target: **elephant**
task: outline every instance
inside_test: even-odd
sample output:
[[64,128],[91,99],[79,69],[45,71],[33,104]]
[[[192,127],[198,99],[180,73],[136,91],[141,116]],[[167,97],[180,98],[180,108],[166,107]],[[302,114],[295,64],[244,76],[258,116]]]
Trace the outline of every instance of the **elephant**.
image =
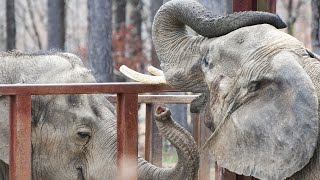
[[[31,136],[32,158],[32,180],[97,180],[116,179],[116,119],[113,105],[101,94],[71,94],[69,95],[35,95],[31,97],[32,104],[31,113],[32,117],[31,124],[32,129]],[[29,54],[17,52],[0,53],[0,84],[34,84],[77,83],[96,83],[92,73],[83,63],[80,58],[72,54],[59,52],[36,54]],[[178,162],[174,168],[162,168],[154,166],[140,157],[134,160],[138,162],[138,179],[144,179],[148,180],[155,179],[195,179],[199,168],[199,153],[198,148],[193,138],[188,132],[172,120],[170,110],[160,106],[155,113],[156,124],[163,136],[168,139],[177,150]],[[0,176],[1,180],[8,179],[9,165],[9,153],[8,96],[0,96]]]
[[[320,87],[320,57],[309,50],[297,39],[280,30],[286,26],[277,15],[253,11],[236,13],[220,17],[215,17],[198,2],[191,0],[172,0],[162,6],[156,14],[152,28],[152,36],[155,49],[161,64],[162,73],[155,72],[156,76],[142,75],[135,79],[146,83],[157,84],[165,83],[178,90],[202,94],[192,104],[192,111],[200,112],[205,125],[213,132],[202,149],[209,151],[219,166],[236,173],[263,179],[320,179],[319,105]],[[186,25],[195,31],[198,35],[191,34],[186,29]],[[122,67],[123,72],[129,76],[136,75]]]

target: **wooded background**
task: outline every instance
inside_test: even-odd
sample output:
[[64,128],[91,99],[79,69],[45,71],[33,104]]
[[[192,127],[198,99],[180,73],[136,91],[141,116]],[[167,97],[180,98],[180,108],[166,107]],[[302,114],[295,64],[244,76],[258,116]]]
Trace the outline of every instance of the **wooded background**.
[[[151,26],[153,17],[158,9],[166,0],[65,0],[0,0],[0,51],[16,49],[20,51],[34,52],[54,49],[74,53],[80,56],[94,70],[98,82],[123,81],[117,70],[121,64],[125,64],[139,71],[144,71],[146,64],[152,64],[158,67],[159,63],[152,47],[151,34]],[[288,25],[287,32],[300,40],[309,48],[320,54],[319,31],[319,18],[320,0],[277,0],[277,12],[280,16]],[[232,0],[198,0],[216,15],[223,15],[232,12]]]

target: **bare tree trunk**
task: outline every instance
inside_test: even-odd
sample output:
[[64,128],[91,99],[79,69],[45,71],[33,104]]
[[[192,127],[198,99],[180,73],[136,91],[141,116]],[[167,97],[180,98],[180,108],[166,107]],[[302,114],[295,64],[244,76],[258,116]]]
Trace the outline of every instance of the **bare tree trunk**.
[[300,8],[305,4],[305,0],[298,0],[295,6],[294,5],[294,0],[289,0],[286,5],[285,1],[282,1],[287,10],[287,13],[288,17],[286,22],[287,26],[287,30],[288,34],[293,35],[294,35],[294,25],[296,22],[296,21],[300,14]]
[[28,12],[30,16],[32,27],[34,31],[36,41],[40,50],[41,49],[43,48],[43,45],[42,45],[39,31],[37,27],[34,13],[34,9],[32,3],[32,1],[31,0],[27,0],[27,6]]
[[139,40],[141,40],[141,29],[142,19],[141,15],[142,7],[142,0],[130,0],[129,3],[129,4],[131,11],[129,12],[129,16],[128,23],[129,25],[133,25],[133,35]]
[[311,4],[312,10],[312,31],[311,35],[312,43],[312,48],[315,53],[320,54],[320,1],[318,0],[312,0]]
[[6,51],[7,46],[6,39],[6,10],[4,10],[5,6],[4,0],[1,0],[1,2],[3,7],[3,11],[0,12],[0,51]]
[[143,52],[143,44],[141,36],[142,36],[141,32],[142,28],[141,29],[142,23],[142,19],[141,15],[142,7],[142,0],[130,0],[128,1],[127,12],[128,13],[127,20],[127,26],[130,33],[128,35],[127,33],[126,42],[126,57],[127,57],[132,60],[130,61],[135,61],[137,62],[136,66],[140,71],[144,71],[145,67],[145,63],[144,62],[146,59]]
[[88,56],[91,67],[94,73],[95,77],[98,82],[111,82],[113,79],[113,64],[111,51],[112,39],[112,0],[88,0]]
[[7,50],[11,50],[16,49],[16,30],[15,13],[15,4],[14,0],[6,0],[6,19],[7,27],[6,25],[7,39],[7,44],[6,48]]
[[113,1],[115,2],[116,9],[116,13],[114,19],[115,17],[115,27],[117,31],[118,31],[120,27],[125,25],[126,19],[126,10],[127,0],[117,0]]
[[213,15],[222,15],[226,14],[227,10],[227,7],[226,0],[200,0],[199,2],[205,6],[208,10],[212,12]]
[[232,14],[233,12],[233,0],[226,0],[226,14]]
[[293,12],[292,14],[293,8],[293,0],[289,0],[287,8],[288,14],[287,26],[288,26],[287,28],[288,34],[293,35],[294,31],[293,33],[294,24],[296,20],[296,16],[293,16]]
[[48,22],[47,26],[48,30],[48,49],[55,49],[64,50],[65,48],[65,36],[66,32],[65,27],[66,27],[65,20],[66,13],[65,0],[49,0],[47,1],[48,11]]
[[0,51],[5,51],[6,49],[6,40],[5,33],[6,29],[5,31],[5,26],[4,25],[0,25]]

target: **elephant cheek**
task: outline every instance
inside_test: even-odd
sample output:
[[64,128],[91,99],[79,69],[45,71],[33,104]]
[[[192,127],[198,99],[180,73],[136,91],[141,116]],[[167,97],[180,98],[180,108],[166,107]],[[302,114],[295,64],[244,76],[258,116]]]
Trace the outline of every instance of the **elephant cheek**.
[[[234,112],[233,112],[231,116],[231,120],[236,129],[241,130],[240,132],[247,134],[252,136],[252,140],[257,139],[267,138],[267,134],[272,132],[272,127],[273,129],[272,123],[274,123],[276,119],[279,119],[279,123],[283,117],[284,119],[286,115],[282,114],[284,110],[281,110],[281,102],[277,101],[277,98],[279,101],[279,96],[274,96],[273,90],[269,90],[262,96],[260,96],[241,106]],[[285,114],[289,113],[284,111]]]
[[[258,146],[262,149],[268,149],[269,143],[270,134],[276,134],[282,136],[279,134],[284,132],[276,128],[275,123],[281,123],[281,119],[285,119],[290,115],[282,113],[281,108],[277,107],[277,103],[270,99],[268,100],[263,98],[249,104],[243,105],[232,114],[230,120],[234,127],[237,134],[242,135],[240,136],[244,138],[237,138],[237,144],[241,144],[247,146]],[[254,154],[254,148],[252,152]],[[278,121],[274,121],[277,119]]]
[[101,138],[93,138],[91,144],[92,142],[92,144],[88,150],[87,159],[87,165],[85,173],[85,179],[115,179],[116,175],[116,164],[115,160],[116,154],[116,140],[115,131],[114,131],[110,128],[103,128],[95,133],[96,137],[103,137]]

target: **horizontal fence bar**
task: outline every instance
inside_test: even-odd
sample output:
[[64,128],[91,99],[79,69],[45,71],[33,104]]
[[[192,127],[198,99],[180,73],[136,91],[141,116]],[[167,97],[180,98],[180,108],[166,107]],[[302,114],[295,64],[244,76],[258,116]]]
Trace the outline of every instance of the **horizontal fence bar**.
[[137,93],[160,92],[175,92],[176,90],[172,88],[167,85],[153,85],[138,83],[75,83],[71,84],[10,84],[0,85],[0,95],[13,95],[22,94],[41,95],[64,94],[88,94],[109,93]]
[[[200,95],[138,95],[138,103],[143,103],[152,104],[156,103],[165,104],[173,103],[171,104],[187,104],[191,103],[194,99],[198,97]],[[115,103],[116,101],[116,95],[107,95],[106,97],[110,102]]]

